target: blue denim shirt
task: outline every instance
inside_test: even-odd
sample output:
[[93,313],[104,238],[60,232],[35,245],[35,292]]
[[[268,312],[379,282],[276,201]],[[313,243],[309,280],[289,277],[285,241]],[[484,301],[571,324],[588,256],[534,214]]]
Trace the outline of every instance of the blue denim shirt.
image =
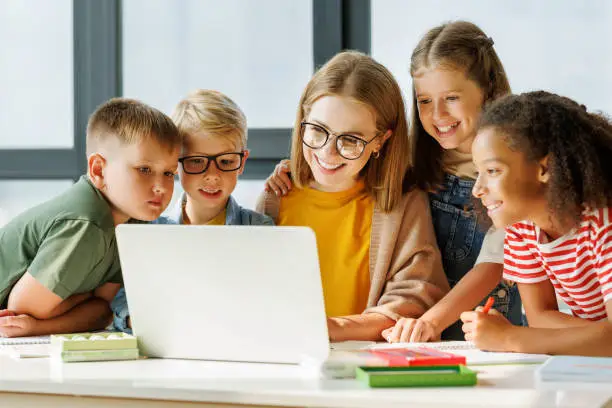
[[[274,221],[266,215],[241,207],[234,198],[230,196],[226,208],[226,216],[225,225],[255,225],[259,226],[261,225],[274,226]],[[183,219],[183,208],[186,201],[186,196],[184,192],[174,207],[170,210],[166,216],[163,216],[152,222],[152,224],[184,224]]]
[[[226,208],[226,216],[225,225],[242,225],[273,226],[274,222],[270,217],[242,207],[230,195]],[[115,330],[131,333],[131,329],[127,327],[127,319],[129,315],[129,310],[126,296],[125,289],[121,288],[111,303],[111,308],[113,312],[113,325]],[[183,206],[186,199],[185,192],[177,203],[169,212],[167,216],[162,216],[150,224],[183,224]]]
[[[486,230],[478,224],[478,219],[471,205],[472,189],[476,181],[465,178],[460,178],[451,174],[445,174],[444,183],[438,191],[430,194],[430,204],[437,242],[442,256],[443,267],[449,281],[451,288],[466,274],[473,268],[480,252]],[[489,294],[495,298],[495,308],[509,319],[513,324],[521,325],[521,304],[516,285],[510,286],[503,281]],[[464,340],[460,322],[456,322],[442,333],[442,338],[452,340]]]

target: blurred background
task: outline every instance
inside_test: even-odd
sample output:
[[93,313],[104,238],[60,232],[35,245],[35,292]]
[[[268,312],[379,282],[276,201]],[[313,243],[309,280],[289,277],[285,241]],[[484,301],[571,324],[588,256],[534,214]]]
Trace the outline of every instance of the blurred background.
[[507,71],[514,93],[544,88],[576,99],[591,109],[612,113],[612,1],[602,0],[583,2],[572,0],[461,0],[290,0],[0,0],[0,225],[20,212],[65,190],[85,171],[85,128],[88,117],[99,104],[113,96],[137,97],[169,114],[178,100],[195,88],[219,89],[236,101],[248,116],[250,157],[234,196],[246,207],[252,207],[265,179],[278,161],[288,155],[290,134],[300,94],[314,70],[342,49],[359,49],[385,64],[396,76],[406,95],[410,96],[409,60],[413,47],[428,29],[449,20],[462,19],[477,23],[495,42],[495,47]]

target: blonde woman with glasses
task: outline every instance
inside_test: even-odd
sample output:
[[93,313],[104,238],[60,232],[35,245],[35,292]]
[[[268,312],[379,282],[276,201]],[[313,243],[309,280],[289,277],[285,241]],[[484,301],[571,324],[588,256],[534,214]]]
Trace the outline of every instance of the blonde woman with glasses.
[[334,341],[355,340],[382,340],[381,333],[403,316],[418,317],[444,296],[450,288],[444,274],[432,224],[427,196],[423,191],[403,185],[404,176],[410,165],[410,152],[403,99],[397,82],[389,71],[370,57],[356,52],[344,52],[335,56],[313,76],[302,94],[293,131],[290,166],[294,188],[283,197],[270,191],[263,192],[258,203],[258,210],[272,217],[278,225],[311,227],[316,234],[330,340]]

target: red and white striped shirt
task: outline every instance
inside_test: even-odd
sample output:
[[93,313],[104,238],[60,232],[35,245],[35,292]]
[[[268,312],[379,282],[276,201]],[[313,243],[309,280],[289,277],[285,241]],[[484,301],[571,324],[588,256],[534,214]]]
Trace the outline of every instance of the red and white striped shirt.
[[575,316],[593,321],[607,318],[605,302],[612,300],[612,208],[608,207],[584,212],[579,226],[567,234],[551,242],[546,242],[546,234],[542,233],[539,228],[530,222],[520,222],[507,228],[504,246],[504,278],[519,283],[535,283],[550,280],[557,294],[571,309]]

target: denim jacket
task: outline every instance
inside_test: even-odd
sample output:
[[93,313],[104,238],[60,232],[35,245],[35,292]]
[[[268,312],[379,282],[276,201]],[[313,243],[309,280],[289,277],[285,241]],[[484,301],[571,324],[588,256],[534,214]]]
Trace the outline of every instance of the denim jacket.
[[[259,226],[262,225],[273,226],[274,224],[272,218],[254,211],[241,207],[232,196],[230,196],[226,207],[226,216],[225,225],[255,225]],[[184,224],[183,219],[183,208],[186,201],[186,195],[184,192],[181,197],[173,208],[168,213],[168,215],[163,216],[152,222],[152,224]]]
[[[230,196],[226,208],[226,216],[225,225],[258,225],[273,226],[274,222],[270,217],[242,207],[238,204],[234,198]],[[131,333],[131,329],[127,327],[127,319],[129,315],[129,310],[126,296],[125,289],[121,288],[111,303],[111,308],[113,312],[113,329]],[[186,199],[185,192],[177,203],[169,212],[167,216],[162,216],[150,224],[183,224],[183,206]]]
[[[478,224],[478,219],[471,205],[471,192],[475,181],[467,178],[461,178],[447,173],[443,184],[439,190],[430,194],[430,204],[437,242],[442,256],[443,266],[451,288],[466,274],[473,268],[480,252],[486,230]],[[521,304],[516,285],[510,286],[503,281],[489,294],[495,298],[495,308],[509,319],[513,324],[521,325]],[[442,333],[442,339],[463,340],[461,325],[457,322]]]

